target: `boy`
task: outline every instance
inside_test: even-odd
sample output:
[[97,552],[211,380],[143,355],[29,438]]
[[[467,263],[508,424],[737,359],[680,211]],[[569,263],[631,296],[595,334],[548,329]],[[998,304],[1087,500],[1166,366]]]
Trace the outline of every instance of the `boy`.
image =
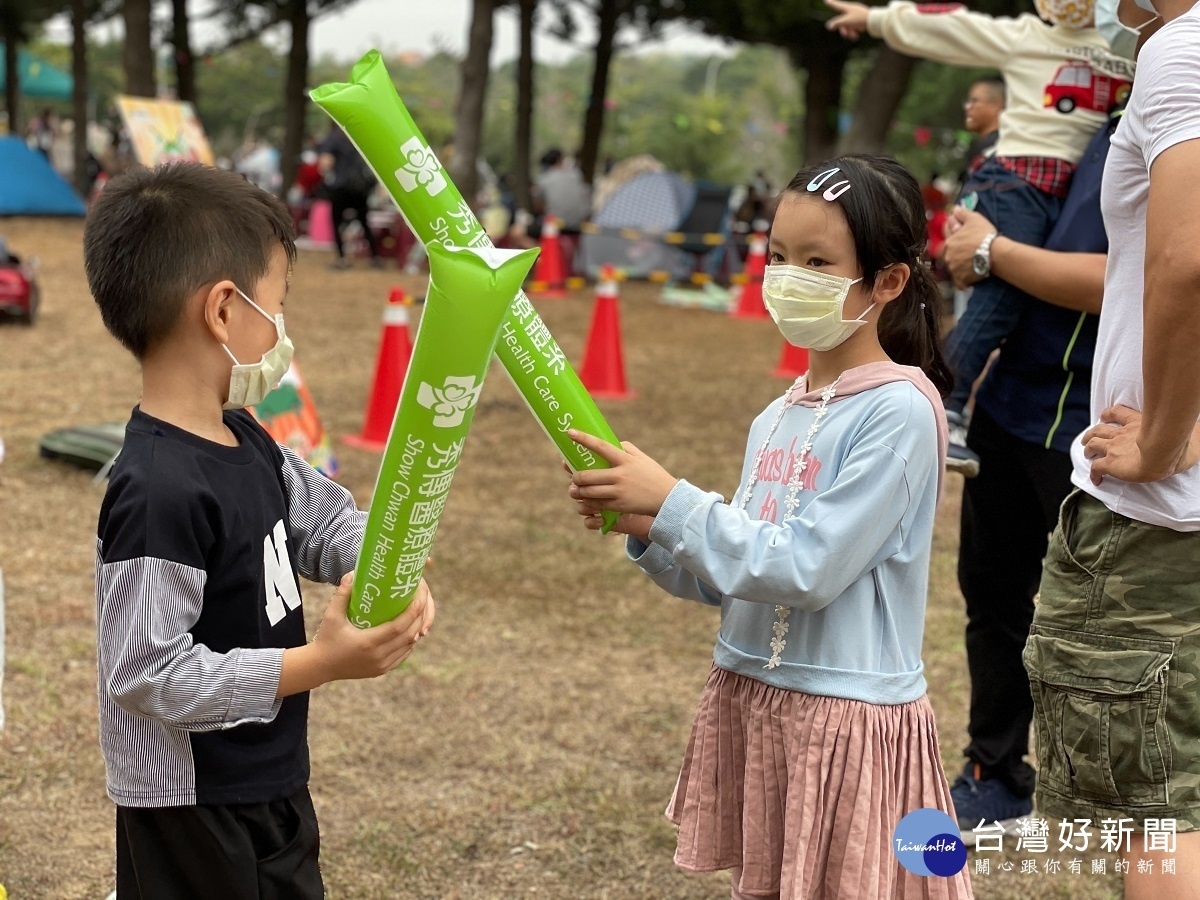
[[[953,65],[997,67],[1003,74],[1008,102],[1000,117],[1000,132],[994,155],[973,173],[964,188],[964,200],[992,221],[1000,234],[1022,243],[1041,247],[1056,221],[1073,172],[1094,133],[1107,123],[1108,112],[1128,97],[1133,75],[1133,63],[1113,53],[1094,26],[1094,0],[1035,0],[1040,18],[1026,13],[1015,18],[995,18],[950,2],[918,6],[901,0],[876,8],[844,0],[825,0],[837,13],[826,26],[853,40],[866,31],[899,52]],[[977,284],[963,316],[947,341],[947,360],[955,371],[955,389],[945,403],[952,441],[947,465],[970,477],[978,472],[978,457],[965,446],[965,409],[973,385],[983,371],[989,357],[1015,325],[1029,297],[1001,280],[989,277],[991,235],[979,245],[974,264],[977,274],[987,279]]]
[[[97,546],[99,713],[109,795],[117,804],[117,895],[123,900],[142,897],[305,898],[323,896],[317,824],[308,790],[307,691],[331,680],[378,676],[399,665],[433,623],[434,604],[424,583],[407,611],[391,623],[360,631],[346,617],[350,582],[366,524],[348,492],[275,443],[242,407],[255,405],[282,377],[292,356],[282,313],[294,248],[291,219],[281,202],[236,175],[190,163],[131,171],[111,181],[89,215],[83,243],[88,280],[107,329],[141,362],[142,388],[100,512]],[[313,642],[307,644],[297,574],[338,585]]]

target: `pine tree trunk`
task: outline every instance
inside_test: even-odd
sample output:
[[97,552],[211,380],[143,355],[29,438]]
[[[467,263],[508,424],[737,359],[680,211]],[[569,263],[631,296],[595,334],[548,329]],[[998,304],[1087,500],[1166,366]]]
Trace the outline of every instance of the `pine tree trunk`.
[[308,0],[290,0],[288,13],[291,35],[286,77],[285,112],[285,134],[280,156],[281,180],[280,192],[284,197],[295,180],[304,141],[307,100],[306,92],[309,57],[308,43],[310,20]]
[[19,54],[20,50],[20,40],[14,24],[4,16],[0,16],[0,20],[3,20],[5,49],[5,97],[9,134],[20,135],[23,129],[20,114]]
[[532,211],[531,181],[534,86],[533,32],[536,0],[519,0],[519,18],[520,48],[516,74],[517,88],[517,107],[515,145],[515,157],[513,171],[516,206],[527,211]]
[[72,103],[74,126],[73,137],[74,183],[81,195],[86,193],[88,150],[88,67],[86,37],[87,0],[71,0],[72,42],[72,74],[73,80]]
[[177,98],[181,101],[196,103],[195,66],[190,44],[189,23],[187,7],[187,0],[172,0],[173,17],[172,26],[172,41],[174,48]]
[[151,0],[124,0],[123,9],[125,32],[123,55],[125,82],[125,93],[132,96],[151,97],[156,96],[155,57],[152,44]]
[[473,0],[467,51],[461,66],[461,82],[454,141],[454,154],[450,164],[453,179],[466,201],[474,207],[478,188],[478,174],[477,163],[481,145],[484,109],[489,73],[489,60],[493,37],[493,19],[495,0]]
[[600,0],[597,12],[597,37],[594,54],[594,65],[590,97],[585,115],[582,146],[580,151],[579,164],[583,180],[589,184],[593,182],[603,130],[605,106],[610,67],[614,53],[615,40],[620,12],[618,0]]
[[843,69],[849,54],[843,41],[831,41],[807,47],[801,53],[793,53],[793,61],[799,60],[806,73],[804,93],[805,105],[802,159],[806,165],[820,162],[836,155]]
[[915,58],[901,54],[886,46],[881,46],[873,66],[862,82],[856,103],[851,126],[843,142],[844,152],[877,154],[884,151],[893,118],[908,89],[912,74],[917,62]]

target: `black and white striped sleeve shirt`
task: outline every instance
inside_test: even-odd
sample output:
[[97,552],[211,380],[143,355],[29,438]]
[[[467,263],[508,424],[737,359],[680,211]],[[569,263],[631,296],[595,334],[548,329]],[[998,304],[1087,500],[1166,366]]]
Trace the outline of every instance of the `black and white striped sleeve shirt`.
[[287,448],[280,448],[246,412],[226,412],[224,420],[240,441],[236,448],[211,442],[135,410],[101,510],[97,544],[98,686],[101,732],[110,796],[122,806],[158,806],[265,802],[290,795],[308,780],[307,693],[276,700],[284,649],[306,642],[298,575],[334,584],[355,565],[366,521],[347,491],[320,475]]

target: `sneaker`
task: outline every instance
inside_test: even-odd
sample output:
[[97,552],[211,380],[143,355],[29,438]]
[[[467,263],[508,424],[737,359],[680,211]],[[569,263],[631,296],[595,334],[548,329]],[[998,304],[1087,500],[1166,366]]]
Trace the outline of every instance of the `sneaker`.
[[954,803],[959,827],[966,845],[973,848],[976,844],[975,829],[983,825],[991,834],[995,834],[995,824],[999,823],[1005,834],[1016,834],[1017,819],[1029,816],[1032,812],[1032,798],[1015,796],[999,779],[982,779],[981,765],[968,760],[961,774],[952,785],[950,793]]
[[352,263],[350,260],[343,258],[338,258],[327,267],[331,270],[337,271],[342,270],[347,270],[352,267]]
[[967,478],[973,478],[979,474],[980,462],[979,456],[966,445],[967,423],[962,414],[947,409],[946,414],[949,436],[949,445],[947,453],[946,466],[947,470],[960,473]]

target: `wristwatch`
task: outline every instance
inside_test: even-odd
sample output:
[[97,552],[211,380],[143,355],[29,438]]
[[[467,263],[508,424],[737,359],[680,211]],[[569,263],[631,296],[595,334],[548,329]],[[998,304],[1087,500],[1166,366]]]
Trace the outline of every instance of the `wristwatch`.
[[972,258],[972,267],[975,274],[982,278],[988,278],[991,272],[990,249],[991,245],[999,232],[993,231],[984,237]]

